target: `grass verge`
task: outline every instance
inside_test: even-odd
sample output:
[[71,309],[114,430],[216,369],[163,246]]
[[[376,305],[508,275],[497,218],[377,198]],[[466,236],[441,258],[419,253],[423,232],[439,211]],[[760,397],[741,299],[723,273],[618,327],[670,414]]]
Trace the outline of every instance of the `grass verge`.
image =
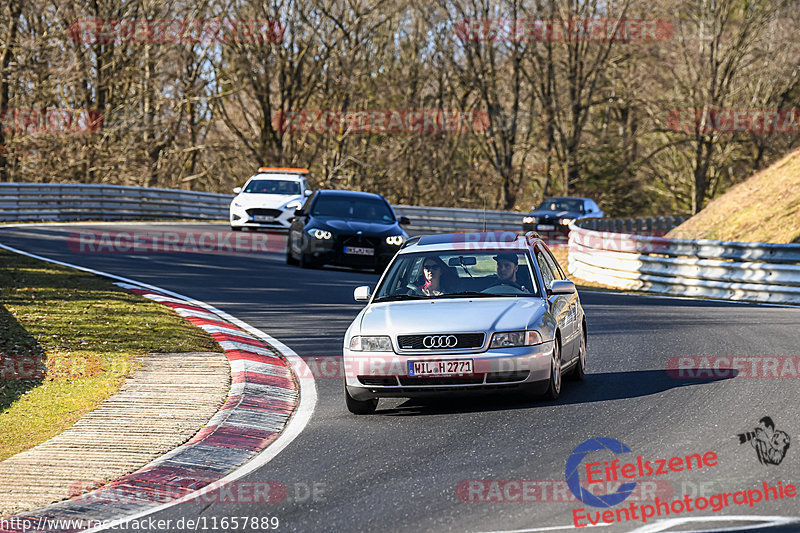
[[214,339],[166,307],[119,288],[102,278],[72,269],[51,264],[0,250],[0,429],[0,460],[30,448],[61,432],[118,390],[128,375],[138,367],[140,358],[152,352],[222,351]]

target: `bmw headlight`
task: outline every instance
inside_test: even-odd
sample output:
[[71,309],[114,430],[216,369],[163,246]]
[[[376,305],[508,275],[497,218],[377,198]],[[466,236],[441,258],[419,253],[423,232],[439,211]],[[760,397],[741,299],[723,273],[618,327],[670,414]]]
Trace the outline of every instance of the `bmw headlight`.
[[350,350],[355,351],[392,351],[390,336],[355,336],[351,338],[350,345]]
[[333,238],[332,233],[329,231],[316,228],[309,228],[307,231],[308,234],[313,236],[319,240],[329,240]]
[[536,218],[531,216],[525,216],[523,219],[523,223],[528,224],[532,224],[536,223]]
[[402,235],[392,235],[394,236],[389,236],[385,238],[386,243],[390,245],[397,246],[402,245],[405,240],[404,236]]
[[560,224],[566,226],[567,226],[575,220],[570,218],[565,218],[560,220]]
[[499,348],[519,346],[526,346],[538,344],[543,342],[542,338],[538,331],[531,330],[521,331],[499,332],[494,333],[490,344],[490,348]]

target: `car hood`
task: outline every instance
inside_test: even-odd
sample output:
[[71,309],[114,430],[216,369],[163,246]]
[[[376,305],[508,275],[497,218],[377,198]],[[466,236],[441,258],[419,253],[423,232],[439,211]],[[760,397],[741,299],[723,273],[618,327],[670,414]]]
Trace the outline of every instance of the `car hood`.
[[463,298],[386,302],[374,304],[365,309],[360,322],[360,334],[365,335],[444,333],[521,330],[537,324],[547,309],[542,299],[534,297],[507,297],[503,298]]
[[367,221],[337,219],[325,217],[315,217],[308,224],[321,229],[331,230],[335,232],[349,234],[358,234],[360,231],[363,235],[372,236],[383,236],[396,235],[403,232],[396,222],[386,223]]
[[302,200],[303,196],[295,195],[272,194],[252,193],[241,193],[233,199],[234,201],[246,207],[275,208],[281,208],[286,204],[292,201],[298,200]]

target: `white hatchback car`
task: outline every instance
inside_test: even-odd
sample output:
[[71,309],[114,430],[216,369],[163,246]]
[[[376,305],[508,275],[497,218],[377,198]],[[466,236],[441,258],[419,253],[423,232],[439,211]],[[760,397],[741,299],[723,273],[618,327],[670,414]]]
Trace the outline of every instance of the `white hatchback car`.
[[343,352],[345,375],[345,399],[347,408],[356,415],[374,412],[380,397],[410,397],[449,394],[459,391],[517,390],[554,399],[560,394],[563,373],[582,380],[586,372],[587,322],[574,284],[569,281],[544,242],[533,231],[521,237],[509,232],[413,236],[399,250],[381,278],[374,293],[368,285],[355,289],[355,300],[368,302],[345,333]]
[[257,173],[248,180],[243,187],[237,187],[232,191],[238,195],[230,203],[230,225],[232,230],[237,231],[245,227],[260,228],[288,228],[297,208],[301,207],[306,199],[311,193],[307,178],[309,170],[300,168],[284,168],[260,167]]

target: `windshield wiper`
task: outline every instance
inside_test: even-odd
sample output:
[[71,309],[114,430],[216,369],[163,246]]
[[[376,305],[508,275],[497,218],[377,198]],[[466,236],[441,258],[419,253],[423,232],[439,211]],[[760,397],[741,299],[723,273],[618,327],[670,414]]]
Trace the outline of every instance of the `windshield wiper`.
[[373,302],[397,301],[404,300],[430,299],[431,297],[427,296],[413,295],[415,294],[407,295],[402,295],[393,295],[376,298]]
[[498,296],[493,294],[475,291],[461,291],[463,292],[447,293],[442,296],[450,297],[455,296],[472,296],[485,297]]

